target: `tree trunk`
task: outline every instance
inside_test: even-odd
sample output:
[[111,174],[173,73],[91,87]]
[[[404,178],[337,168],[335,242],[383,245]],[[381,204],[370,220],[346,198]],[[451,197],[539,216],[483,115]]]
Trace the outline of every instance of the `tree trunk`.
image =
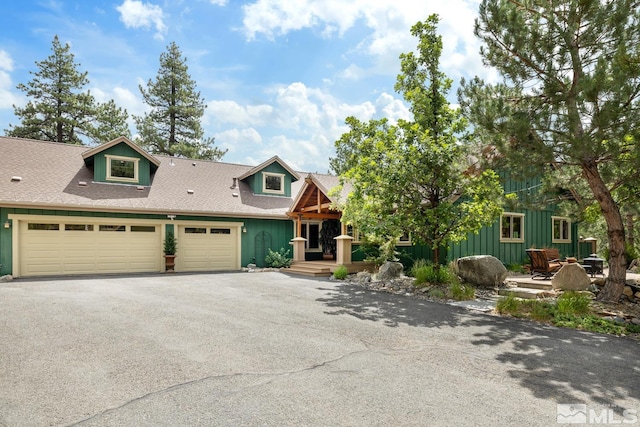
[[607,230],[609,249],[609,273],[605,282],[605,286],[598,295],[598,300],[613,302],[618,302],[625,286],[626,274],[625,241],[624,225],[622,216],[617,205],[610,192],[603,181],[595,161],[582,165],[583,173],[599,205],[607,225]]
[[626,235],[627,239],[626,240],[631,247],[635,247],[634,223],[634,215],[632,214],[627,214],[626,217],[627,226],[626,231]]
[[433,250],[433,255],[432,260],[433,258],[433,264],[435,269],[439,269],[440,265],[439,261],[440,251],[440,245],[437,245]]

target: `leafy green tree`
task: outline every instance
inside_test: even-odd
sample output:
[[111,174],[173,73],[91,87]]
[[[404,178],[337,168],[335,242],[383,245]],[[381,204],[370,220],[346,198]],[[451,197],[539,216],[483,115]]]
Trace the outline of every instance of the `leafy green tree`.
[[226,151],[213,146],[214,138],[206,138],[200,122],[206,107],[204,100],[196,89],[196,83],[190,77],[186,63],[176,43],[172,42],[160,56],[160,67],[155,81],[149,80],[146,89],[140,85],[139,87],[146,104],[151,107],[151,111],[143,116],[133,116],[141,139],[141,145],[147,148],[150,152],[182,157],[203,159],[220,160]]
[[33,79],[26,84],[20,84],[16,87],[25,93],[30,100],[23,108],[14,106],[15,115],[21,119],[21,125],[12,125],[5,131],[8,136],[27,138],[75,144],[81,144],[88,140],[94,143],[104,143],[120,135],[131,136],[126,123],[128,116],[127,111],[116,107],[113,99],[105,104],[98,104],[89,91],[82,90],[89,82],[86,72],[79,72],[69,45],[62,45],[56,35],[52,43],[52,55],[43,61],[36,62],[39,71],[31,72]]
[[622,197],[626,190],[637,183],[640,172],[640,152],[637,148],[640,131],[640,2],[636,0],[605,1],[589,0],[563,0],[551,2],[540,0],[482,0],[474,32],[484,44],[481,51],[485,63],[497,69],[505,79],[502,83],[488,84],[476,78],[470,82],[463,82],[459,97],[463,111],[474,125],[479,138],[494,145],[512,167],[551,175],[562,174],[572,177],[564,187],[585,187],[606,221],[609,250],[609,273],[605,286],[598,299],[617,302],[625,284],[625,231],[617,197]]
[[465,128],[465,123],[457,110],[451,108],[446,98],[452,82],[438,68],[443,43],[437,32],[438,16],[432,15],[424,22],[420,22],[412,27],[411,34],[419,39],[418,53],[401,54],[401,70],[395,87],[409,104],[414,117],[413,121],[400,120],[397,125],[392,125],[385,119],[362,122],[352,117],[345,119],[350,128],[336,143],[336,157],[331,159],[331,168],[340,175],[343,183],[348,182],[353,188],[343,207],[343,221],[356,225],[362,232],[376,236],[385,236],[392,240],[408,232],[415,243],[427,243],[433,250],[434,265],[439,265],[439,249],[449,242],[461,240],[470,232],[494,221],[501,211],[500,199],[503,192],[497,176],[493,171],[471,171],[466,151],[456,138]]

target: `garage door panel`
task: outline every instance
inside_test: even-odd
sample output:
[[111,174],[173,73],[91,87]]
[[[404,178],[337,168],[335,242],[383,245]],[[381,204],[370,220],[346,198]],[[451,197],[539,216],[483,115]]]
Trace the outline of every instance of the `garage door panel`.
[[200,271],[233,270],[238,268],[237,257],[238,249],[237,228],[229,227],[209,226],[205,227],[179,226],[177,267],[178,271]]
[[[128,225],[124,231],[100,231],[100,226],[89,222],[66,224],[62,220],[60,230],[29,230],[27,221],[21,221],[20,233],[20,273],[24,276],[67,274],[118,273],[160,271],[161,267],[160,263],[162,247],[158,225],[144,226],[145,232],[132,232]],[[122,224],[115,223],[102,228],[113,229]]]

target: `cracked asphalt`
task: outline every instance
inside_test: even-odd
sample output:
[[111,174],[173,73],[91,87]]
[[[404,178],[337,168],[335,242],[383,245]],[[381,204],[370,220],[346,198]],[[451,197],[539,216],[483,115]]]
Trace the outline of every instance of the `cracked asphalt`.
[[591,411],[610,410],[608,422],[629,425],[634,413],[640,414],[640,344],[633,340],[557,328],[467,311],[461,308],[365,290],[349,284],[289,276],[278,272],[20,280],[0,284],[0,426],[417,426],[547,426],[557,424],[558,404],[586,404]]

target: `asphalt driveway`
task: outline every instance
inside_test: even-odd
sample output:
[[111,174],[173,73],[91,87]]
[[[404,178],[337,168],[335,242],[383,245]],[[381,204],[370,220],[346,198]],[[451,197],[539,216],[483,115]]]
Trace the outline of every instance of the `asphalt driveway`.
[[633,340],[560,329],[470,312],[463,309],[396,296],[365,291],[360,288],[330,281],[298,278],[275,272],[36,280],[18,280],[0,285],[0,426],[78,426],[240,425],[281,426],[308,425],[391,426],[407,425],[550,426],[561,420],[596,419],[629,425],[640,412],[640,344]]

